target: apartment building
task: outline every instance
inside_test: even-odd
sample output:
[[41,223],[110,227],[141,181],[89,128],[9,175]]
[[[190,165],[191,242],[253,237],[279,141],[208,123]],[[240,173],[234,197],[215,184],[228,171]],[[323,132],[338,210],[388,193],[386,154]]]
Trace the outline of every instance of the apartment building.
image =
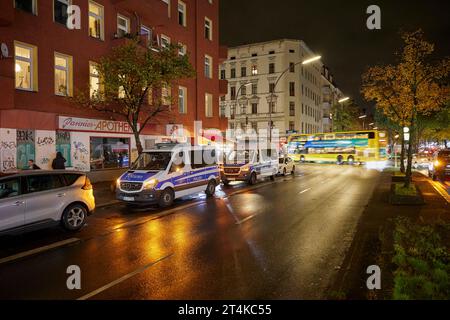
[[322,132],[333,132],[333,106],[337,105],[339,100],[343,98],[343,94],[339,88],[337,88],[333,75],[330,72],[328,67],[323,66],[322,73],[322,83],[323,81],[322,90],[322,103],[323,109],[322,128]]
[[[223,81],[219,81],[218,66],[226,57],[226,50],[219,48],[219,0],[7,0],[0,2],[0,43],[2,48],[0,62],[0,167],[2,171],[15,168],[26,168],[28,159],[32,159],[42,168],[49,168],[52,159],[57,151],[61,151],[67,160],[68,167],[85,171],[102,172],[104,177],[111,169],[124,170],[137,156],[136,144],[127,123],[101,113],[74,108],[67,99],[79,88],[89,85],[94,91],[99,81],[95,63],[128,36],[138,36],[145,39],[150,46],[163,47],[169,43],[179,43],[182,47],[180,54],[188,53],[192,64],[197,71],[197,78],[182,80],[171,86],[171,95],[177,102],[172,108],[171,118],[158,117],[145,126],[141,140],[145,148],[169,139],[174,128],[183,128],[187,142],[194,136],[194,121],[202,121],[204,127],[209,133],[226,130],[227,120],[219,117],[219,97],[227,92]],[[67,5],[77,5],[81,15],[81,28],[73,30],[67,27]]]
[[256,130],[273,128],[278,129],[282,142],[292,133],[313,133],[322,131],[323,109],[322,89],[323,85],[322,73],[323,65],[320,60],[306,64],[302,64],[307,60],[318,56],[302,40],[296,40],[283,39],[278,40],[232,47],[228,49],[228,59],[220,65],[220,78],[228,80],[228,94],[221,99],[221,115],[229,118],[229,128],[246,130],[252,128]]

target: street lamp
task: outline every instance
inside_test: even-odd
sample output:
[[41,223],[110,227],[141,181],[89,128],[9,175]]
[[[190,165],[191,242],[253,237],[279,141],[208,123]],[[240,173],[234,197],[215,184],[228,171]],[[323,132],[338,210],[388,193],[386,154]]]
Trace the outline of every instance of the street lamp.
[[[339,122],[339,118],[340,116],[342,121],[342,116],[344,105],[344,103],[350,100],[350,97],[345,97],[338,100],[339,107],[340,105],[340,110],[335,110],[337,111],[336,120],[338,120]],[[343,126],[341,126],[341,130],[344,130]],[[333,130],[334,132],[334,129]]]
[[358,119],[363,119],[363,130],[365,130],[365,121],[364,121],[366,117],[367,119],[367,115],[362,115],[358,117],[360,118]]
[[342,103],[347,101],[351,98],[347,97],[344,97],[346,98],[343,98],[339,100],[338,99],[338,103]]
[[300,64],[305,65],[306,65],[321,59],[321,56],[316,56],[314,57],[300,61],[292,65],[288,65],[290,66],[282,72],[278,77],[275,82],[270,93],[269,102],[269,139],[270,145],[272,142],[272,110],[273,97],[276,91],[276,87],[278,83],[281,79],[283,75],[290,71],[291,69]]

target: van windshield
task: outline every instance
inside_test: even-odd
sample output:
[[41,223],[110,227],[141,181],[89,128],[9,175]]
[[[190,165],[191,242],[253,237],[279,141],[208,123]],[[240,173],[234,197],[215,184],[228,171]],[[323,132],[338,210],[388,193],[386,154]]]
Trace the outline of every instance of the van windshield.
[[141,154],[131,169],[135,170],[158,171],[166,170],[171,159],[172,153],[170,152],[146,152]]
[[250,150],[236,150],[238,151],[233,151],[227,155],[227,163],[240,163],[245,162],[243,163],[248,163],[252,160],[253,160],[254,151]]

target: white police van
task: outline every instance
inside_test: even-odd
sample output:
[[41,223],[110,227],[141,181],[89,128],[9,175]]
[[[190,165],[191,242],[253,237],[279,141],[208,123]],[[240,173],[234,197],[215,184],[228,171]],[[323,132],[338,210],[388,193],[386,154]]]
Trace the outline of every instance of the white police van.
[[247,148],[242,150],[234,150],[226,154],[224,161],[220,168],[221,175],[221,179],[224,185],[228,185],[233,181],[244,181],[250,185],[254,185],[260,179],[268,177],[273,181],[278,172],[278,153],[275,148],[267,149],[258,149],[260,148],[251,149]]
[[117,180],[116,191],[116,198],[128,204],[139,206],[153,204],[157,204],[162,207],[167,207],[173,204],[174,199],[200,192],[205,192],[209,197],[214,195],[216,186],[220,183],[220,172],[217,163],[216,152],[213,147],[196,147],[188,145],[174,144],[158,144],[156,149],[145,151],[141,154],[130,170],[126,172]]

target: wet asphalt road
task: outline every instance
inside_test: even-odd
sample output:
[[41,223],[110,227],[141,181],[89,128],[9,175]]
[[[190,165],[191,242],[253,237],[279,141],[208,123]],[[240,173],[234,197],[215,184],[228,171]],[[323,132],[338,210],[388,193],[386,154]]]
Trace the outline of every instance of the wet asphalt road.
[[[67,234],[57,228],[11,237],[0,237],[0,258],[70,238],[78,238],[72,244],[6,263],[0,264],[0,299],[258,299],[320,299],[325,297],[330,282],[338,270],[351,243],[358,220],[368,201],[379,178],[379,172],[359,167],[328,165],[300,165],[295,176],[279,177],[273,182],[267,181],[250,188],[242,184],[217,189],[216,197],[208,199],[199,195],[177,202],[176,208],[169,210],[150,209],[139,211],[131,211],[122,205],[101,209],[89,219],[89,225],[77,234]],[[69,265],[78,265],[81,269],[81,290],[68,290],[66,286],[66,270]]]

